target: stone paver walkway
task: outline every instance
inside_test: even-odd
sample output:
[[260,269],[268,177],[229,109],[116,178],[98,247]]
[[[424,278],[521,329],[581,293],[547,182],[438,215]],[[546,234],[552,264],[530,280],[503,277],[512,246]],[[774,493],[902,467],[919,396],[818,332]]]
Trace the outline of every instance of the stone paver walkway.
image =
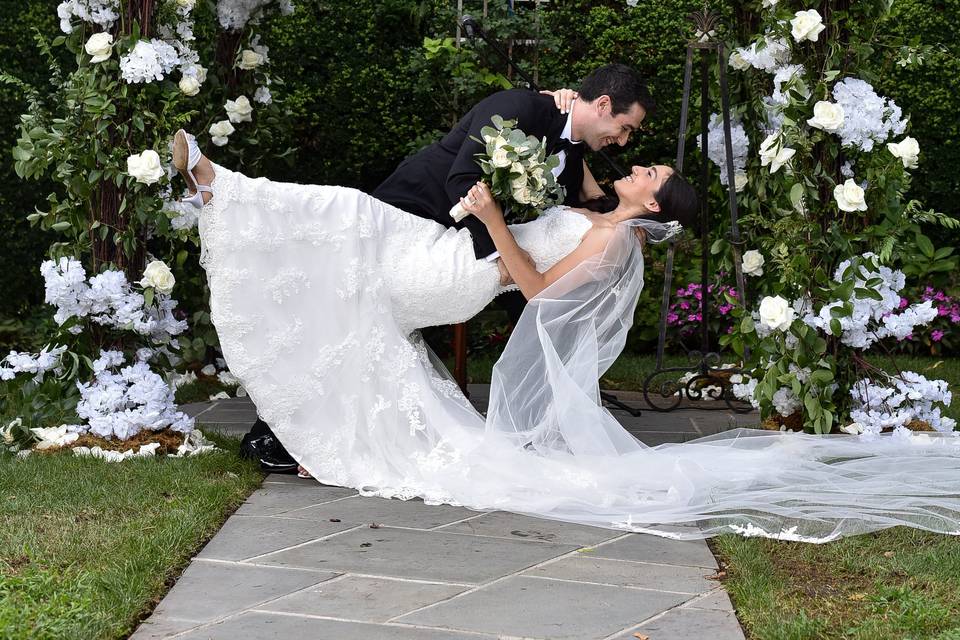
[[[472,638],[599,639],[633,639],[644,635],[653,640],[700,638],[731,640],[744,638],[727,595],[714,578],[718,565],[703,541],[680,541],[527,517],[503,512],[478,512],[452,506],[429,506],[418,500],[403,501],[361,497],[356,491],[289,476],[271,475],[200,552],[152,615],[131,637],[135,640],[165,638],[241,640],[275,638],[447,640]],[[646,411],[640,418],[614,411],[630,431],[649,444],[689,440],[735,426],[754,424],[757,416],[685,409],[667,415]],[[188,406],[204,427],[244,434],[255,419],[255,409],[245,398]],[[487,388],[471,386],[471,399],[483,410]],[[629,402],[638,398],[621,394]]]

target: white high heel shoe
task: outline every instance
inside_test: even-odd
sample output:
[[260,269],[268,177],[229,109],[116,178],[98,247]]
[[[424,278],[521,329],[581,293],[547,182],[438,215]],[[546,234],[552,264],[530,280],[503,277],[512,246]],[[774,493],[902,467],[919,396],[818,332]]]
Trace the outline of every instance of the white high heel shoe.
[[181,201],[190,204],[199,209],[204,205],[203,196],[204,192],[213,194],[211,186],[199,184],[193,172],[194,169],[202,157],[201,152],[194,136],[181,129],[175,133],[173,149],[173,161],[174,165],[188,183],[188,187],[194,188],[195,193]]

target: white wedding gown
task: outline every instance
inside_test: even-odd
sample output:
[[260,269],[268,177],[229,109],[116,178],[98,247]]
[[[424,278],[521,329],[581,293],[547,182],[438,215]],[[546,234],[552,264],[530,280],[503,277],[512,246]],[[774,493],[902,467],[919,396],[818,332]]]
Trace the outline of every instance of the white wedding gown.
[[[320,482],[358,488],[363,494],[509,511],[586,524],[686,538],[729,532],[818,542],[901,524],[948,533],[960,534],[960,438],[930,437],[907,444],[884,437],[868,443],[849,436],[819,437],[742,429],[680,445],[648,447],[626,432],[599,402],[597,380],[621,351],[642,283],[643,260],[629,232],[621,233],[602,256],[584,263],[530,303],[494,371],[488,417],[477,413],[422,342],[416,328],[466,321],[502,292],[496,264],[475,259],[470,234],[411,215],[353,189],[255,180],[215,165],[214,196],[200,214],[201,258],[209,282],[211,315],[227,363],[287,450]],[[511,230],[542,272],[574,249],[592,224],[586,216],[559,206]]]

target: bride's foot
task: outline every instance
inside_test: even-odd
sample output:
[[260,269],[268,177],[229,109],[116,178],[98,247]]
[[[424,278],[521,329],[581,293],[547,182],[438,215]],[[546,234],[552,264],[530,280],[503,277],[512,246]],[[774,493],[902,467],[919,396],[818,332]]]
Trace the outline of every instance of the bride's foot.
[[312,476],[302,465],[298,465],[298,474],[297,472],[298,477],[303,478],[312,478]]
[[209,160],[202,154],[196,142],[195,137],[181,129],[175,133],[173,148],[173,164],[187,183],[191,195],[181,201],[191,204],[199,209],[210,200],[213,194],[210,185],[215,175],[213,167]]

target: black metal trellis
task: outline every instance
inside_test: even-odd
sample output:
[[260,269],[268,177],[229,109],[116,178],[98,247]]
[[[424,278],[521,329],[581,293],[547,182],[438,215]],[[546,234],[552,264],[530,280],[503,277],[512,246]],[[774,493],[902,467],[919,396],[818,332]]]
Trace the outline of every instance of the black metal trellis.
[[[733,157],[729,97],[725,68],[726,60],[724,43],[713,39],[720,18],[706,8],[690,16],[696,28],[695,38],[687,47],[681,116],[678,138],[676,171],[683,172],[684,157],[695,52],[700,52],[701,118],[701,138],[702,160],[699,185],[700,207],[701,275],[701,313],[700,350],[689,352],[690,365],[664,368],[663,362],[666,334],[666,318],[669,309],[676,241],[669,241],[659,322],[656,368],[643,382],[644,399],[652,410],[669,411],[677,408],[685,397],[692,400],[707,398],[724,401],[711,408],[730,409],[740,412],[750,411],[753,407],[734,398],[728,376],[741,369],[720,369],[720,353],[711,349],[709,335],[709,212],[708,207],[709,161],[707,157],[709,116],[709,59],[715,52],[718,62],[723,128],[726,151],[727,186],[731,224],[727,239],[732,248],[739,301],[745,308],[746,301],[741,259],[742,240],[739,233]],[[680,372],[696,372],[695,376],[682,385],[673,375],[653,389],[652,384],[655,378]],[[719,387],[719,391],[704,391],[703,386]]]

